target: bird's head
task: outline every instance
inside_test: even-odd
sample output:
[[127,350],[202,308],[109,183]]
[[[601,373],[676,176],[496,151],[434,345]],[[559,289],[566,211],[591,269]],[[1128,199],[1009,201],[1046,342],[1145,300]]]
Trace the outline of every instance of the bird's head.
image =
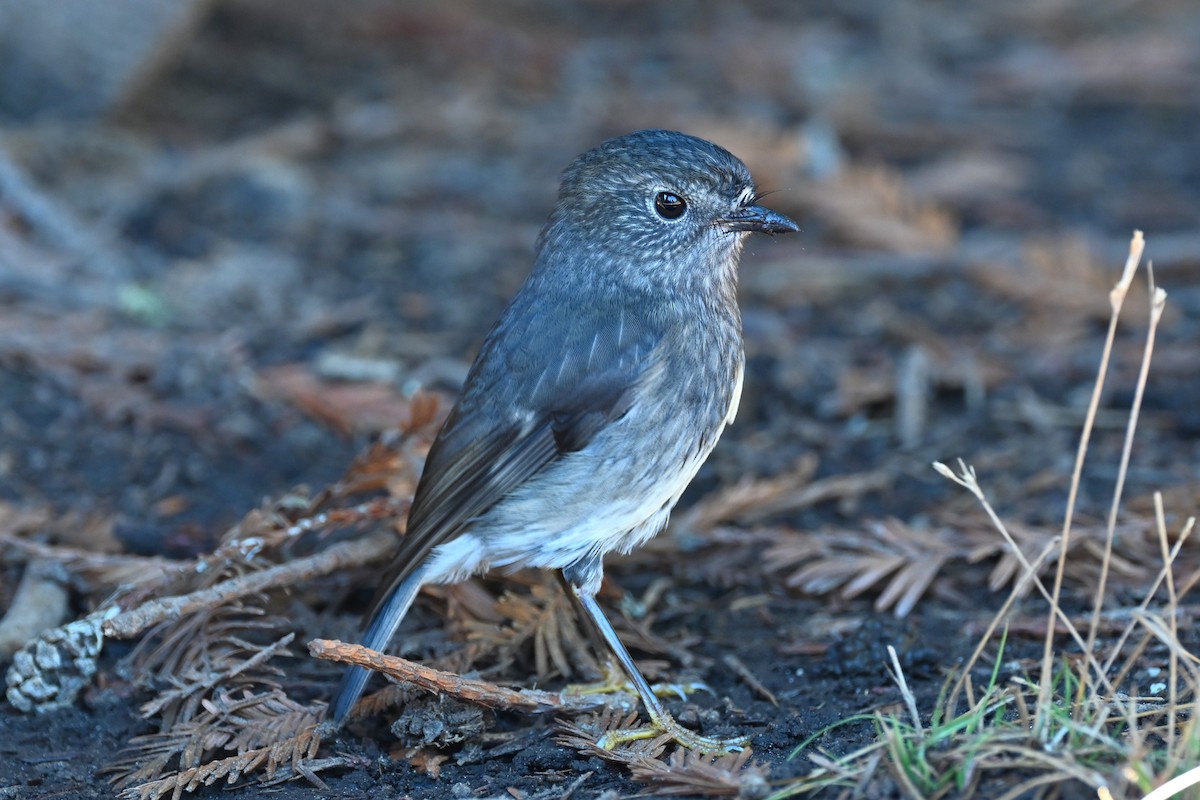
[[745,236],[754,232],[780,234],[799,230],[792,220],[758,204],[760,197],[748,169],[737,157],[711,142],[673,131],[646,130],[611,139],[576,159],[563,173],[557,205],[541,238],[539,268],[571,270],[588,269],[612,276],[627,284],[678,289],[720,282],[735,283],[738,256]]

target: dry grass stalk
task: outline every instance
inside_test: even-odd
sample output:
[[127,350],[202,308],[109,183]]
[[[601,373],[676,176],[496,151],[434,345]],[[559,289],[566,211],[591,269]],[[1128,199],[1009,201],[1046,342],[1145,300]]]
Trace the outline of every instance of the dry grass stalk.
[[815,455],[807,454],[796,462],[792,468],[780,475],[759,479],[745,478],[733,485],[716,491],[701,499],[673,522],[674,529],[686,531],[709,531],[722,524],[743,520],[743,515],[758,513],[764,504],[778,503],[784,498],[790,498],[795,501],[797,494],[811,488],[819,462]]
[[[904,698],[907,721],[894,714],[875,714],[891,777],[907,795],[934,798],[973,795],[985,773],[1025,778],[1002,794],[1002,798],[1061,796],[1081,784],[1107,798],[1147,796],[1162,800],[1200,782],[1200,769],[1177,774],[1200,758],[1200,659],[1181,643],[1179,618],[1187,609],[1181,602],[1200,581],[1200,571],[1194,568],[1179,580],[1180,554],[1195,524],[1188,518],[1177,535],[1168,535],[1162,494],[1155,494],[1151,527],[1155,554],[1162,564],[1156,574],[1143,568],[1129,572],[1127,578],[1142,576],[1143,599],[1135,609],[1105,609],[1103,590],[1097,593],[1095,607],[1077,625],[1058,602],[1067,576],[1062,564],[1072,555],[1072,574],[1095,558],[1097,582],[1150,558],[1148,536],[1139,550],[1121,555],[1125,532],[1118,542],[1116,517],[1157,325],[1165,295],[1151,286],[1153,309],[1135,397],[1126,425],[1126,437],[1109,517],[1102,536],[1080,537],[1070,523],[1075,511],[1080,463],[1086,452],[1087,429],[1077,460],[1063,539],[1048,542],[1032,562],[989,503],[971,468],[960,461],[958,472],[938,463],[937,471],[971,491],[1019,565],[1015,588],[928,722],[924,724],[895,661],[892,670]],[[1079,650],[1065,653],[1051,649],[1036,680],[1014,677],[1004,686],[999,681],[1000,655],[987,687],[974,686],[970,676],[1001,624],[1006,622],[1023,583],[1033,585],[1050,608],[1044,636],[1048,647],[1062,630]],[[821,774],[785,788],[773,798],[789,797],[816,786],[846,784],[876,770],[871,751],[861,750],[837,761],[819,760]],[[1150,693],[1138,694],[1133,671],[1160,657],[1165,664]],[[1114,322],[1123,290],[1142,250],[1140,235],[1135,237],[1126,276],[1113,295]],[[1041,565],[1056,554],[1060,566],[1052,589],[1037,576]],[[1115,638],[1100,653],[1100,631],[1109,630]],[[1108,356],[1107,350],[1096,385],[1102,383]],[[1121,627],[1108,624],[1124,618]],[[1070,548],[1072,533],[1078,546]]]
[[732,653],[726,653],[722,658],[722,662],[732,670],[751,690],[771,704],[778,708],[779,704],[776,697],[742,660]]
[[[1166,293],[1155,285],[1152,265],[1148,265],[1147,273],[1151,310],[1145,345],[1133,400],[1128,418],[1118,474],[1107,520],[1105,554],[1112,553],[1118,514],[1120,508],[1129,462],[1153,352],[1156,334],[1166,304]],[[1101,609],[1103,605],[1107,586],[1109,558],[1104,558],[1094,598],[1092,623],[1089,627],[1088,650],[1093,649]],[[1114,306],[1114,315],[1119,312],[1119,307]]]
[[[1176,729],[1179,697],[1178,688],[1179,655],[1177,648],[1173,647],[1169,651],[1168,680],[1168,708],[1167,747],[1169,752],[1176,753]],[[1177,609],[1179,600],[1175,585],[1173,572],[1169,567],[1166,571],[1167,604],[1168,612],[1168,641],[1178,642],[1179,638]],[[1156,520],[1160,534],[1163,563],[1169,566],[1173,560],[1166,533],[1165,515],[1163,510],[1161,494],[1156,494]]]
[[1008,597],[997,613],[993,617],[972,653],[960,671],[959,676],[947,699],[946,706],[952,709],[958,707],[958,697],[965,688],[968,693],[968,703],[973,706],[976,702],[970,690],[970,675],[987,647],[993,640],[997,629],[1008,616],[1015,601],[1024,594],[1025,588],[1034,577],[1037,571],[1050,555],[1057,544],[1057,541],[1048,543],[1039,555],[1022,574],[1021,579],[1013,585]]
[[1200,784],[1200,767],[1196,767],[1159,786],[1153,791],[1146,795],[1142,800],[1170,800],[1170,798],[1187,797],[1184,793],[1190,788]]
[[1049,684],[1053,666],[1053,616],[1062,612],[1059,607],[1070,541],[1072,521],[1075,513],[1084,462],[1107,373],[1121,309],[1144,251],[1142,231],[1135,231],[1131,241],[1129,254],[1121,277],[1110,294],[1111,315],[1098,371],[1080,438],[1071,480],[1061,536],[1062,540],[1050,603],[1051,622],[1047,626],[1047,634],[1044,642],[1041,672],[1042,682],[1035,729],[1042,735],[1049,710],[1046,704],[1053,695]]
[[[973,468],[959,460],[960,471],[956,474],[943,464],[935,462],[933,466],[937,471],[975,494],[1009,547],[1010,551],[1019,561],[1024,571],[1032,576],[1032,583],[1052,607],[1046,637],[1052,643],[1060,625],[1081,649],[1083,656],[1109,691],[1113,689],[1094,654],[1086,648],[1084,639],[1078,628],[1037,575],[1020,547],[1009,532],[1007,527],[995,512],[979,484]],[[1066,560],[1066,553],[1059,543],[1059,564]]]

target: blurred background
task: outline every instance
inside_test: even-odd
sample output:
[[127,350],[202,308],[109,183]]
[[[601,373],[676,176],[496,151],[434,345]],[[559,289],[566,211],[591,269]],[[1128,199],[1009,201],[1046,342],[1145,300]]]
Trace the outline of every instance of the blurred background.
[[[717,141],[748,162],[773,206],[801,221],[800,236],[751,243],[742,276],[751,371],[735,440],[703,475],[708,484],[778,472],[814,450],[830,475],[902,458],[901,472],[933,489],[926,461],[1010,448],[998,438],[1034,432],[1040,445],[1020,469],[1033,473],[1071,457],[1078,402],[1089,391],[1108,294],[1134,227],[1143,229],[1171,306],[1148,403],[1176,438],[1162,468],[1193,479],[1199,418],[1192,409],[1200,232],[1200,10],[1185,1],[847,2],[439,2],[223,0],[34,3],[0,0],[0,498],[111,514],[122,536],[142,548],[190,549],[263,495],[333,477],[368,436],[394,424],[405,397],[420,386],[454,391],[480,338],[523,278],[562,167],[605,137],[647,126],[674,128]],[[881,513],[914,514],[927,500],[918,492],[869,497]],[[898,412],[898,388],[915,360],[920,392]],[[1137,349],[1118,368],[1135,369]]]

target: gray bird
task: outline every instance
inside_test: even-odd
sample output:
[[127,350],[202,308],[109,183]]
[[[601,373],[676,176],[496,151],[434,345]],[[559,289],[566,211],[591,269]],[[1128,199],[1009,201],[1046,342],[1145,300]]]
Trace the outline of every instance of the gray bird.
[[[557,204],[540,235],[531,274],[482,345],[457,402],[431,448],[412,504],[406,533],[381,584],[362,644],[382,651],[424,584],[457,582],[492,568],[555,568],[638,692],[656,731],[667,731],[683,745],[706,751],[736,747],[742,740],[711,740],[678,725],[655,695],[594,599],[602,583],[602,557],[610,551],[628,552],[663,529],[671,510],[737,412],[745,357],[736,295],[738,258],[747,233],[795,233],[795,222],[756,203],[760,197],[747,167],[727,150],[704,140],[673,131],[647,130],[611,139],[577,158],[563,173]],[[361,695],[370,673],[362,667],[349,667],[333,706],[333,721],[340,727]]]

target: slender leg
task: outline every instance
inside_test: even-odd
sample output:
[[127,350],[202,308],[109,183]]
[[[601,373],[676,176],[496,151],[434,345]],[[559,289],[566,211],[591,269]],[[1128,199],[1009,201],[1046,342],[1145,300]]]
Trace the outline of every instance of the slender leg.
[[590,621],[590,617],[579,597],[576,586],[567,578],[563,571],[557,571],[556,575],[562,588],[576,610],[578,618],[584,622],[584,630],[596,653],[604,662],[601,668],[603,672],[600,684],[585,685],[581,693],[603,693],[615,691],[625,691],[630,688],[625,670],[619,666],[610,650],[605,639],[603,639],[595,625]]
[[653,727],[646,729],[615,731],[605,735],[598,744],[602,747],[611,748],[623,742],[644,738],[651,738],[663,732],[669,733],[676,742],[690,749],[704,752],[739,751],[748,743],[748,736],[729,739],[717,739],[703,736],[682,726],[671,716],[637,667],[596,601],[594,589],[589,591],[563,572],[570,592],[633,685],[648,713]]
[[[581,694],[599,694],[617,691],[625,691],[631,688],[625,670],[619,666],[608,646],[607,641],[602,638],[576,594],[576,588],[560,570],[556,575],[567,597],[569,597],[581,620],[589,620],[585,626],[586,633],[597,653],[604,659],[602,680],[598,683],[572,686],[567,690]],[[651,688],[656,696],[685,699],[693,692],[701,691],[712,692],[704,682],[690,682],[685,684],[671,683],[652,684]]]

